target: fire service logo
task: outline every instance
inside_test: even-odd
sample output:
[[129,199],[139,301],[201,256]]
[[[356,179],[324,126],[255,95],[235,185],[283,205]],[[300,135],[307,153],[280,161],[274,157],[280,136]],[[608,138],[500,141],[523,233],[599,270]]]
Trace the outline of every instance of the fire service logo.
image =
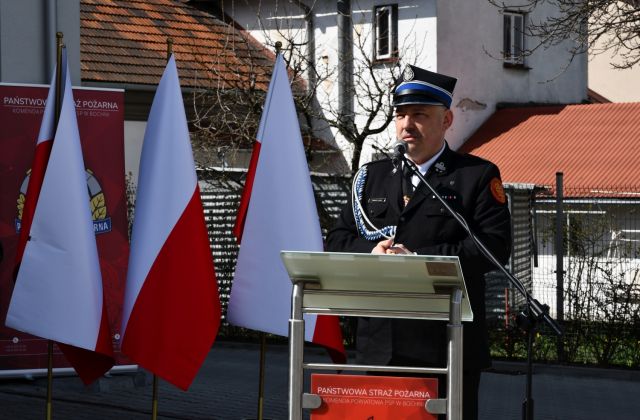
[[[112,228],[112,224],[111,219],[108,215],[105,197],[99,182],[90,169],[85,170],[90,201],[90,207],[92,215],[94,229],[94,233],[98,234],[110,232]],[[19,195],[17,201],[17,217],[15,223],[16,232],[20,231],[21,224],[26,196],[31,170],[29,169],[26,176],[21,185]]]

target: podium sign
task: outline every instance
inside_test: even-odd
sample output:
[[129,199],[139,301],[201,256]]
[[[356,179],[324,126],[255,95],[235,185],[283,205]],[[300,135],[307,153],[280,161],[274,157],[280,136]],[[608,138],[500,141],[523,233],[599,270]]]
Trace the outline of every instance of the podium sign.
[[437,378],[422,378],[378,376],[339,375],[311,374],[311,392],[321,397],[322,405],[318,408],[311,411],[311,420],[376,419],[397,419],[436,420],[437,416],[429,413],[424,409],[426,400],[437,398]]
[[[449,316],[449,295],[452,287],[461,287],[463,291],[463,299],[461,309],[462,321],[473,321],[473,315],[457,256],[386,255],[287,251],[281,251],[282,259],[292,280],[297,279],[311,280],[305,283],[303,306],[305,312],[349,316],[355,312],[368,316],[428,319],[447,321]],[[373,307],[376,311],[368,311]]]

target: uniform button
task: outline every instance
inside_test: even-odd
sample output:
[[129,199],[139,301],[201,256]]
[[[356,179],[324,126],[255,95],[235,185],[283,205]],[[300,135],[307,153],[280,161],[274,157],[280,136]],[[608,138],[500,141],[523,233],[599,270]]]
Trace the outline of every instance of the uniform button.
[[405,217],[403,216],[399,218],[400,223],[401,222],[404,222],[405,221]]
[[440,213],[444,213],[445,211],[445,209],[444,208],[440,208]]

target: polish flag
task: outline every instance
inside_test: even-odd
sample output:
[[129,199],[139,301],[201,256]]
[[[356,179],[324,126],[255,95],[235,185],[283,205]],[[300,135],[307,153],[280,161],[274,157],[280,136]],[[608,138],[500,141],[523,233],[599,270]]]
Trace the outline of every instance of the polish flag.
[[23,211],[17,258],[18,272],[6,319],[7,326],[24,332],[55,341],[83,381],[88,385],[109,370],[114,364],[113,351],[103,297],[102,280],[89,200],[86,175],[77,123],[75,106],[66,58],[66,50],[63,49],[61,88],[62,103],[57,128],[55,123],[56,73],[50,88],[37,143]]
[[141,156],[137,196],[123,311],[123,333],[122,352],[140,365],[183,390],[187,390],[208,353],[218,331],[221,315],[218,289],[191,148],[190,139],[175,59],[171,56],[158,87],[149,116]]
[[[227,320],[234,325],[284,336],[288,336],[288,321],[290,316],[292,284],[280,256],[281,250],[312,251],[323,251],[323,244],[318,215],[292,94],[283,57],[278,55],[267,95],[256,142],[234,232],[241,242],[227,313]],[[306,314],[305,319],[305,340],[325,346],[335,361],[346,361],[338,318],[333,316],[319,316]]]

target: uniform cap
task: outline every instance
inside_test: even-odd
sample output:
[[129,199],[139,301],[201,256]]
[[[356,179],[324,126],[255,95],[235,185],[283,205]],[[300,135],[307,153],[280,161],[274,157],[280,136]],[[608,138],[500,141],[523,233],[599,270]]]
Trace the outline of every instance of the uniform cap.
[[452,77],[422,69],[408,64],[401,77],[397,80],[393,98],[393,106],[416,104],[433,105],[443,105],[447,108],[450,108],[457,79]]

